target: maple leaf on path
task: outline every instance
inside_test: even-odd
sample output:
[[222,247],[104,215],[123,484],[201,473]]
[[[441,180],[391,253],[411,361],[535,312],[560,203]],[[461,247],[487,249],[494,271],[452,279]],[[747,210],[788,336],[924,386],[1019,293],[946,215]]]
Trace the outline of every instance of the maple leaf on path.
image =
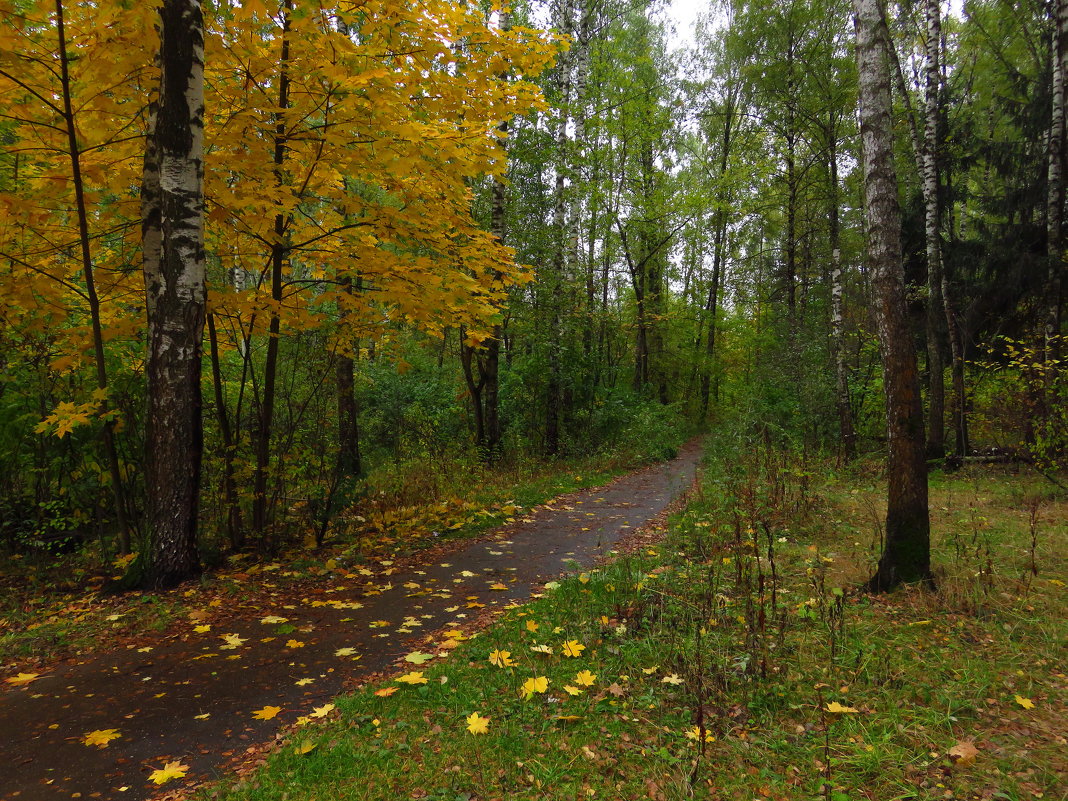
[[121,733],[116,729],[108,729],[106,730],[96,730],[86,734],[83,740],[83,744],[87,746],[96,746],[100,748],[106,748],[110,741],[122,737]]
[[357,649],[353,647],[343,647],[335,650],[335,656],[342,657],[355,655],[357,653]]
[[267,615],[259,621],[263,624],[280,624],[288,622],[288,618],[283,617],[275,615]]
[[35,681],[40,678],[40,674],[19,672],[16,676],[9,677],[5,679],[6,682],[14,686],[25,686]]
[[253,718],[261,720],[270,720],[276,717],[281,712],[281,707],[273,706],[268,705],[257,711],[252,714]]
[[476,711],[466,718],[467,729],[470,733],[475,735],[482,734],[486,734],[488,731],[489,718],[480,716]]
[[172,779],[177,779],[184,778],[189,770],[188,766],[184,765],[177,761],[166,762],[163,767],[152,772],[149,776],[149,780],[160,786]]

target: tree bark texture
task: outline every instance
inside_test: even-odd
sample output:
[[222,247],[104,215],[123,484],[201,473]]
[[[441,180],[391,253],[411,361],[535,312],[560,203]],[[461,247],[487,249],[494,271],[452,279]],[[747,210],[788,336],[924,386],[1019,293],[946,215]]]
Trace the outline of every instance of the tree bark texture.
[[[253,481],[252,526],[255,533],[263,537],[267,533],[270,507],[267,496],[276,387],[281,321],[279,311],[282,299],[283,271],[290,252],[285,243],[287,220],[285,213],[275,215],[274,226],[275,241],[272,245],[270,272],[271,298],[275,305],[270,318],[264,369],[263,391],[259,406],[259,418],[256,436],[256,462]],[[282,7],[282,31],[276,119],[273,160],[279,186],[283,183],[281,173],[286,160],[288,140],[285,117],[289,106],[289,35],[293,5],[292,0],[284,0]]]
[[941,458],[945,453],[944,432],[944,417],[945,405],[941,326],[945,313],[942,286],[942,259],[940,233],[939,179],[937,162],[938,152],[938,125],[940,82],[939,63],[940,31],[940,0],[926,0],[926,35],[924,133],[922,148],[922,190],[925,213],[925,238],[928,272],[927,286],[928,290],[926,324],[929,381],[928,390],[928,412],[927,451],[930,458]]
[[154,588],[171,586],[200,572],[196,544],[202,449],[201,357],[206,304],[203,205],[204,59],[203,17],[199,0],[164,0],[161,9],[161,74],[158,107],[146,157],[143,200],[144,224],[144,266],[148,314],[148,419],[146,429],[147,524],[151,541],[145,583]]
[[101,432],[105,454],[108,461],[119,548],[122,553],[130,552],[131,541],[126,509],[126,501],[120,464],[114,436],[114,421],[110,418],[107,397],[108,382],[99,298],[96,288],[89,227],[89,217],[81,166],[81,151],[78,139],[72,93],[72,81],[69,71],[70,60],[68,56],[63,1],[57,0],[55,4],[64,128],[66,133],[77,216],[79,251],[90,316],[97,389],[103,393],[96,412],[103,421]]
[[925,463],[923,417],[916,360],[905,301],[901,243],[901,219],[894,162],[890,82],[882,10],[878,0],[853,0],[857,41],[861,133],[864,164],[864,190],[868,236],[868,256],[876,318],[881,347],[887,415],[888,457],[888,502],[883,551],[875,575],[869,580],[868,589],[878,592],[889,590],[904,582],[931,582],[927,472]]
[[1063,289],[1064,258],[1063,223],[1065,196],[1066,89],[1065,80],[1068,69],[1068,0],[1055,0],[1053,7],[1054,14],[1051,47],[1051,120],[1048,139],[1047,194],[1047,257],[1048,261],[1047,302],[1044,336],[1044,343],[1048,361],[1056,359],[1058,354],[1056,337],[1060,332],[1061,296]]

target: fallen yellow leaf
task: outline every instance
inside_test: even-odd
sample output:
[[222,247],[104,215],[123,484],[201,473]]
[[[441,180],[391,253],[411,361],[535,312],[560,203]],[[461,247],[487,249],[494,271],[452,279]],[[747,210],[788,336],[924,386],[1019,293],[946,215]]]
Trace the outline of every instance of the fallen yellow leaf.
[[86,734],[83,740],[83,744],[87,746],[96,746],[100,748],[106,748],[110,741],[121,737],[122,736],[117,729],[108,729],[106,730],[96,730]]
[[471,734],[486,734],[488,731],[489,718],[480,716],[477,712],[472,714],[466,719],[467,729]]
[[1019,695],[1015,695],[1014,699],[1016,703],[1020,706],[1025,709],[1033,709],[1035,705],[1031,699],[1023,697]]
[[161,785],[172,779],[184,778],[190,768],[176,761],[165,763],[163,768],[153,771],[149,776],[149,780],[159,785]]
[[825,710],[833,714],[854,714],[859,712],[859,710],[855,708],[843,705],[835,701],[833,701],[826,705]]
[[32,673],[25,673],[21,672],[15,676],[5,679],[6,682],[15,686],[25,686],[40,678],[40,674]]
[[270,720],[276,717],[281,712],[281,707],[273,706],[265,706],[265,707],[253,713],[252,717],[261,720]]

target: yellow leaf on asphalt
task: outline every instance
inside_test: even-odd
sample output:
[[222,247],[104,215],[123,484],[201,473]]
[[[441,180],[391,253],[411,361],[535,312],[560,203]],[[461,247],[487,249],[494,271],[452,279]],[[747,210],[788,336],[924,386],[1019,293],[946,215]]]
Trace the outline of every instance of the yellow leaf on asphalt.
[[266,706],[261,709],[253,713],[252,717],[261,720],[270,720],[276,717],[281,712],[281,707],[273,706]]
[[161,785],[173,779],[184,778],[190,768],[176,761],[165,763],[163,768],[153,771],[149,776],[149,780],[159,785]]
[[6,682],[14,686],[25,686],[40,678],[40,674],[34,673],[28,673],[20,672],[19,674],[5,679]]
[[104,730],[96,730],[86,734],[83,740],[83,744],[87,746],[96,746],[100,748],[106,748],[111,741],[122,736],[117,729],[108,729]]

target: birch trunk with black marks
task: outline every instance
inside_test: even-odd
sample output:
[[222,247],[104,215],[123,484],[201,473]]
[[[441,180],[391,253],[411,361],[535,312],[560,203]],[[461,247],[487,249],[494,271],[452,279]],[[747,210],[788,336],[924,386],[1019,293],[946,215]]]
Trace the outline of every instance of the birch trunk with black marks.
[[882,592],[907,582],[931,583],[928,496],[923,419],[917,367],[905,301],[901,242],[901,218],[894,161],[890,76],[880,0],[853,0],[856,28],[861,132],[864,166],[864,191],[868,236],[868,257],[873,294],[874,312],[880,340],[887,415],[888,459],[888,500],[883,551],[875,574],[867,584],[870,591]]
[[937,161],[938,151],[938,125],[940,76],[938,67],[940,40],[940,0],[926,0],[926,40],[924,121],[921,165],[922,191],[925,213],[925,241],[928,266],[926,324],[928,374],[928,408],[927,453],[930,458],[942,458],[945,452],[944,420],[945,402],[941,328],[945,311],[942,287],[943,275],[940,230],[939,182]]
[[[1057,336],[1060,332],[1064,263],[1063,222],[1065,195],[1065,155],[1066,121],[1065,74],[1068,69],[1068,0],[1055,0],[1053,7],[1053,29],[1051,47],[1051,77],[1052,81],[1051,118],[1048,140],[1047,195],[1047,212],[1046,216],[1048,273],[1047,278],[1047,305],[1044,329],[1044,346],[1047,362],[1056,359],[1059,352]],[[1053,371],[1046,371],[1052,377]]]
[[147,522],[150,549],[144,583],[151,588],[169,587],[200,572],[196,543],[202,451],[201,357],[206,304],[203,211],[204,49],[202,12],[199,0],[164,0],[161,9],[161,73],[158,107],[146,151],[143,193],[144,267],[148,321],[146,461]]
[[849,387],[849,373],[845,357],[845,347],[841,242],[839,203],[839,182],[837,158],[837,130],[833,121],[827,125],[829,180],[828,211],[831,258],[830,290],[831,294],[831,352],[835,367],[836,385],[836,406],[838,414],[842,458],[846,461],[852,461],[856,455],[856,438]]

